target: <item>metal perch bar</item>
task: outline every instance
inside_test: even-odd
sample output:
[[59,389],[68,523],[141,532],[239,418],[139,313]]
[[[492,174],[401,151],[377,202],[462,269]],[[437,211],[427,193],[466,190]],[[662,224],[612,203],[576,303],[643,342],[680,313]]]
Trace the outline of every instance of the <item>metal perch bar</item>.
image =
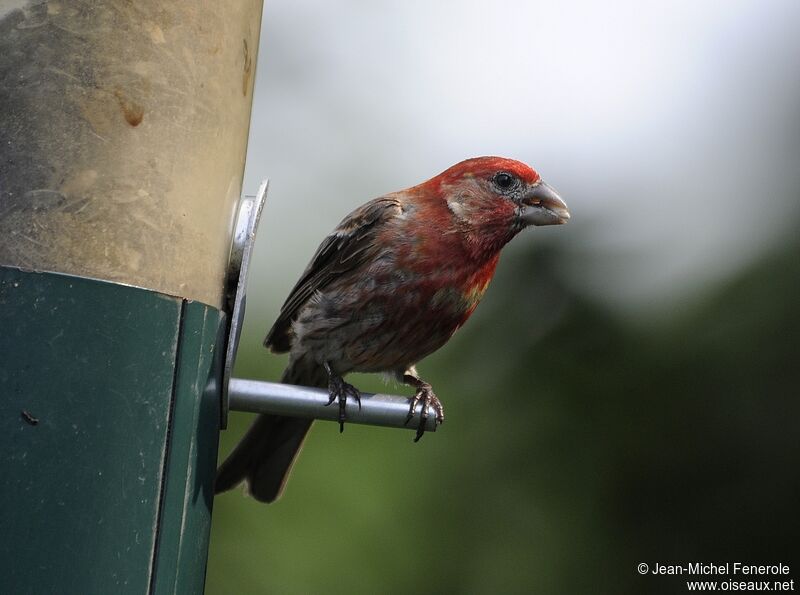
[[[328,390],[270,382],[233,378],[229,381],[229,406],[230,410],[272,414],[332,421],[338,421],[338,408],[335,403],[327,406],[329,398]],[[364,424],[416,430],[420,421],[421,405],[417,408],[415,416],[406,424],[410,403],[410,398],[396,395],[361,393],[361,410],[353,399],[348,399],[346,413],[348,423]],[[425,425],[426,431],[436,431],[435,415],[432,411]]]

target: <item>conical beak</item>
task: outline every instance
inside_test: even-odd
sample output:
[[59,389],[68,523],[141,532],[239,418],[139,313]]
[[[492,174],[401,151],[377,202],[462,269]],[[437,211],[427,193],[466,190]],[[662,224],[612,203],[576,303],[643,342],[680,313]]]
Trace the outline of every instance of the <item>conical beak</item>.
[[544,182],[540,181],[528,189],[524,195],[522,201],[521,218],[526,224],[538,226],[562,224],[566,223],[570,217],[567,205],[554,189]]

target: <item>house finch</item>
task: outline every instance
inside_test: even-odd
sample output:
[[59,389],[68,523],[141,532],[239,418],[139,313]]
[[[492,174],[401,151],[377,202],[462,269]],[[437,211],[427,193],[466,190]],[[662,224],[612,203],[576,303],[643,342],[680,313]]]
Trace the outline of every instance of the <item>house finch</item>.
[[[289,363],[280,381],[286,383],[329,388],[330,404],[338,400],[340,431],[346,418],[345,404],[348,396],[359,402],[360,392],[342,379],[349,372],[385,372],[416,389],[410,405],[409,421],[421,402],[421,422],[414,441],[421,437],[427,417],[433,413],[440,424],[444,418],[442,406],[429,384],[420,378],[414,364],[441,347],[475,310],[494,273],[502,247],[527,225],[563,224],[570,218],[566,205],[529,165],[501,157],[481,157],[462,161],[421,185],[374,199],[349,214],[322,243],[288,298],[264,342],[274,353],[290,352]],[[311,424],[311,420],[262,414],[218,471],[215,492],[226,491],[246,479],[251,494],[260,501],[271,502],[279,496],[289,470]]]

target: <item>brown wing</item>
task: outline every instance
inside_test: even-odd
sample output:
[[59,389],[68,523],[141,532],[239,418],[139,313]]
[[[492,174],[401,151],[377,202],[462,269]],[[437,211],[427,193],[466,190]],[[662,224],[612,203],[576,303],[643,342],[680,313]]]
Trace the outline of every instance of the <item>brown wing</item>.
[[357,268],[374,257],[378,249],[376,239],[378,232],[386,223],[401,212],[401,201],[391,195],[372,200],[349,214],[330,235],[326,237],[317,250],[308,266],[283,305],[278,318],[265,338],[264,344],[274,352],[279,353],[289,351],[291,344],[291,325],[302,307],[315,292],[324,288],[340,275]]

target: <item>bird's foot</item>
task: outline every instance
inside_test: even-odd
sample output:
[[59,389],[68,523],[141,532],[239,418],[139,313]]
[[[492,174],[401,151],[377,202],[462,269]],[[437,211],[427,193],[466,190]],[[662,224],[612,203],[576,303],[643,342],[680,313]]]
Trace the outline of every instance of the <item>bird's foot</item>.
[[443,407],[441,403],[434,393],[430,384],[419,381],[415,395],[411,400],[409,412],[405,423],[408,424],[415,415],[417,405],[422,403],[419,423],[414,440],[415,443],[420,439],[425,432],[425,427],[429,418],[432,409],[435,415],[435,420],[437,425],[443,423],[444,419]]
[[338,419],[340,427],[340,433],[343,432],[344,426],[346,419],[346,401],[348,396],[354,398],[358,405],[360,411],[361,409],[361,394],[359,390],[352,385],[344,381],[342,377],[333,372],[329,364],[325,363],[325,368],[329,377],[328,391],[329,389],[329,400],[326,406],[331,405],[334,401],[338,401],[339,412]]

